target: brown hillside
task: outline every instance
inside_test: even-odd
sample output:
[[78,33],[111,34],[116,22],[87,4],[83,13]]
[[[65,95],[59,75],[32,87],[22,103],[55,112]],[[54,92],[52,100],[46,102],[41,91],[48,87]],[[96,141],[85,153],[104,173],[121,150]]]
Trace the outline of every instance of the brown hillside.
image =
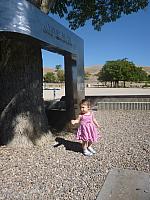
[[93,73],[93,75],[98,73],[101,69],[103,65],[95,65],[91,66],[85,67],[85,72],[91,74],[92,75]]
[[[103,65],[95,65],[91,66],[85,66],[85,72],[90,74],[93,75],[97,74],[101,69]],[[49,67],[44,67],[43,70],[43,74],[46,74],[48,72],[54,72],[55,70],[55,68]],[[144,66],[146,67],[142,67],[149,75],[150,73],[150,66]]]
[[[86,67],[85,68],[85,72],[87,72],[92,75],[93,73],[93,75],[98,73],[101,69],[103,66],[104,65],[92,65],[94,66]],[[150,73],[150,66],[144,66],[146,67],[142,67],[144,71],[146,71],[149,75]]]
[[143,71],[144,69],[149,75],[150,73],[150,66],[146,67],[143,67]]
[[[87,68],[85,65],[85,72],[87,72],[92,75],[97,74],[99,72],[103,65],[95,65],[91,66],[87,66]],[[46,74],[48,72],[54,72],[55,70],[55,68],[51,67],[44,67],[43,70],[43,74]]]
[[43,73],[44,75],[49,72],[54,72],[55,70],[55,68],[49,67],[44,67],[43,69]]

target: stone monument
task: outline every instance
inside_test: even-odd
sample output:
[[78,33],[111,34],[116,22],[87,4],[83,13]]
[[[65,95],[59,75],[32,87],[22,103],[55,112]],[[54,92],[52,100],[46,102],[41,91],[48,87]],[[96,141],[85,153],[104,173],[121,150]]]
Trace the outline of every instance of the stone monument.
[[[47,15],[42,12],[32,4],[25,0],[6,0],[8,1],[2,0],[0,2],[0,33],[1,37],[0,44],[0,51],[3,47],[4,41],[7,41],[7,37],[9,41],[19,41],[20,45],[23,40],[26,45],[30,44],[31,47],[30,50],[35,58],[34,57],[35,63],[38,56],[36,58],[36,49],[44,49],[48,51],[63,55],[64,56],[65,84],[65,94],[66,108],[68,119],[70,119],[75,116],[80,100],[85,97],[84,86],[84,44],[82,39]],[[42,71],[39,67],[39,72],[36,72],[36,66],[32,71],[32,62],[30,65],[30,69],[32,72],[31,76],[29,72],[26,76],[26,67],[25,65],[23,76],[22,72],[18,72],[18,67],[21,66],[21,60],[18,61],[18,65],[14,67],[11,64],[11,69],[6,67],[6,62],[8,65],[9,53],[9,47],[11,51],[16,44],[16,52],[11,52],[14,56],[10,59],[13,61],[19,52],[18,53],[17,44],[10,42],[5,42],[6,55],[2,54],[1,56],[2,60],[0,67],[1,68],[0,73],[2,84],[1,82],[0,89],[1,95],[0,102],[1,104],[0,113],[4,112],[1,121],[0,127],[2,127],[4,122],[8,117],[8,107],[16,104],[14,109],[17,114],[17,103],[10,103],[12,102],[16,102],[17,95],[25,95],[26,92],[32,84],[32,95],[33,97],[35,93],[33,91],[35,89],[41,88],[42,78]],[[13,90],[10,89],[18,80],[14,74],[22,79],[22,80],[28,76],[28,80],[30,77],[30,85],[29,83],[22,85],[20,90],[19,86],[25,81],[20,81],[20,83],[17,83],[17,88],[15,85]],[[8,87],[7,82],[4,75],[5,69],[7,69],[6,73],[10,72],[10,77],[12,74],[12,85],[10,82]],[[27,60],[26,61],[28,66],[28,58],[26,58],[24,54],[20,56]],[[10,94],[8,99],[4,94],[7,89],[6,93]],[[25,104],[21,107],[18,102],[18,106],[20,106],[20,110],[28,104]],[[24,109],[23,111],[19,111],[21,114],[24,113]],[[39,62],[41,66],[42,58]],[[11,116],[11,122],[12,125],[13,120]],[[42,93],[42,90],[39,90],[39,93]],[[16,88],[16,92],[12,93]],[[39,112],[39,107],[36,111]],[[8,45],[8,51],[6,50]],[[23,59],[18,57],[17,59]],[[32,79],[36,79],[33,82]],[[20,75],[16,73],[21,73]],[[28,97],[26,99],[28,102]],[[9,123],[10,128],[12,128]],[[32,43],[33,45],[33,50],[32,47]],[[23,96],[22,99],[25,99]],[[40,107],[40,104],[37,106]],[[7,124],[5,128],[6,130]]]

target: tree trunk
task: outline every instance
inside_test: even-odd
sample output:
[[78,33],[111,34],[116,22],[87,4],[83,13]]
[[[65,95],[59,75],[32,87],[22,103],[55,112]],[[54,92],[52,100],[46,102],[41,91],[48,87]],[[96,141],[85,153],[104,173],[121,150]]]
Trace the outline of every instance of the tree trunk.
[[111,81],[111,89],[113,86],[113,81]]
[[124,89],[126,87],[125,82],[126,81],[123,81],[124,85]]
[[51,139],[51,134],[48,128],[48,124],[47,119],[45,113],[43,99],[43,90],[42,85],[43,79],[42,58],[40,46],[34,41],[29,38],[23,38],[18,35],[11,33],[1,33],[0,38],[0,104],[0,145],[23,146],[32,146],[35,144],[41,145]]

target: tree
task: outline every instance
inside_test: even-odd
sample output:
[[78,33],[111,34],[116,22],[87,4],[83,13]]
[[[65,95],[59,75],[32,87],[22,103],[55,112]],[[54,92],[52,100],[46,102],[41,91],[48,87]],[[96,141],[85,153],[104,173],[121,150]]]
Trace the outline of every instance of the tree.
[[91,75],[89,72],[85,72],[84,75],[84,79],[87,80],[88,80]]
[[42,59],[41,50],[37,43],[32,40],[28,38],[24,38],[16,37],[9,33],[1,33],[0,49],[1,49],[0,76],[0,93],[3,95],[0,95],[0,142],[2,145],[7,144],[14,146],[31,146],[34,144],[45,142],[45,139],[50,138],[50,132],[49,132],[47,119],[45,113],[43,101],[43,92],[42,85],[43,81],[42,70]]
[[58,1],[53,2],[53,6],[49,9],[51,13],[56,14],[57,14],[61,17],[66,17],[66,18],[69,22],[69,24],[70,28],[74,30],[80,27],[85,25],[86,21],[92,20],[91,21],[93,26],[95,30],[101,30],[101,28],[105,23],[114,22],[124,14],[127,15],[136,12],[140,9],[144,9],[148,4],[148,0],[79,0],[81,1],[75,0],[56,0]]
[[115,87],[119,86],[118,85],[119,68],[117,65],[117,63],[113,61],[107,61],[105,65],[103,67],[100,73],[99,74],[98,80],[100,81],[107,82],[111,82],[111,86],[112,88],[114,81],[115,83]]
[[56,72],[62,69],[62,67],[59,63],[59,65],[56,65],[55,67],[56,71],[55,69]]
[[62,69],[62,65],[58,64],[60,65],[57,65],[55,66],[56,70],[55,69],[57,77],[57,81],[62,83],[63,81],[64,83],[65,78],[64,74],[64,70]]
[[61,69],[57,71],[57,78],[58,82],[62,82],[61,83],[65,81],[64,71]]
[[49,83],[53,83],[56,82],[56,77],[54,73],[55,72],[47,72],[44,76],[44,78],[45,82]]
[[148,79],[148,74],[141,68],[143,67],[138,67],[134,69],[134,72],[132,76],[132,81],[136,82],[147,81]]
[[[42,84],[43,80],[42,69],[42,64],[41,47],[34,41],[27,37],[23,39],[18,34],[17,36],[12,33],[0,32],[0,52],[1,50],[0,59],[0,93],[4,95],[0,95],[0,144],[9,144],[15,146],[24,146],[36,144],[43,141],[51,136],[48,125],[47,119],[45,113],[42,95]],[[60,17],[66,17],[70,24],[72,30],[84,25],[87,20],[92,20],[92,24],[96,30],[100,30],[103,25],[108,22],[114,21],[123,14],[129,14],[133,12],[136,12],[140,9],[144,9],[148,4],[147,0],[132,1],[118,0],[102,1],[86,0],[82,1],[72,0],[62,0],[64,1],[56,0],[27,0],[47,14],[50,12],[54,14],[59,14]]]
[[114,87],[119,87],[119,81],[123,81],[124,83],[124,88],[125,86],[125,82],[128,81],[133,81],[137,82],[138,81],[142,81],[147,80],[147,74],[142,68],[138,67],[136,67],[134,63],[125,59],[119,59],[121,60],[111,61],[107,61],[105,65],[103,67],[100,73],[99,74],[98,80],[103,81],[110,81],[111,83],[111,88],[113,84]]
[[92,20],[91,21],[93,26],[95,30],[101,30],[101,27],[106,23],[113,22],[120,18],[123,14],[127,15],[136,12],[140,9],[143,9],[147,7],[149,2],[148,0],[79,0],[81,1],[75,0],[27,0],[29,1],[35,5],[40,9],[47,14],[50,12],[53,14],[57,14],[61,17],[65,17],[66,19],[69,23],[69,27],[73,30],[74,30],[85,25],[86,21]]

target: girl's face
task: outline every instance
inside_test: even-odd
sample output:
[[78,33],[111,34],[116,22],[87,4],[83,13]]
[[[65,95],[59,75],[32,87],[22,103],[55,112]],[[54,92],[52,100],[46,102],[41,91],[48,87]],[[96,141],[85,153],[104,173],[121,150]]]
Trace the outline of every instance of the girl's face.
[[88,113],[89,109],[88,105],[84,104],[81,104],[80,109],[82,114]]

